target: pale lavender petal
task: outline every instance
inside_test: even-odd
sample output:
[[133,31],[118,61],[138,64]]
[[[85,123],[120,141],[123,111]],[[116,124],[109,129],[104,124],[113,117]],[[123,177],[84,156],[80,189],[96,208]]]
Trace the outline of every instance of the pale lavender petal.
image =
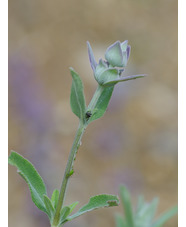
[[127,51],[126,49],[127,53],[127,61],[129,58],[131,50],[131,46],[129,44],[127,47]]
[[128,44],[128,40],[125,40],[125,41],[121,43],[121,47],[122,51],[126,51]]
[[88,50],[89,60],[92,68],[94,72],[95,72],[95,71],[97,64],[95,60],[93,52],[89,42],[87,41]]

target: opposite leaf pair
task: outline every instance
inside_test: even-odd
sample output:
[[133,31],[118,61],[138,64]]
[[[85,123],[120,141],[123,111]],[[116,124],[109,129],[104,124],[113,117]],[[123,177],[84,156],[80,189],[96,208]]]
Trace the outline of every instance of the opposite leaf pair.
[[[51,199],[47,196],[46,187],[43,180],[35,168],[28,160],[24,158],[16,152],[12,151],[9,157],[9,164],[17,167],[19,173],[24,179],[27,183],[31,192],[31,196],[32,200],[37,207],[48,215],[52,227],[53,225],[53,220],[58,202],[59,192],[56,188],[51,197]],[[78,203],[79,202],[75,202],[68,206],[61,207],[59,222],[56,226],[61,226],[66,222],[71,220],[87,212],[100,208],[107,207],[116,206],[120,203],[117,197],[118,196],[102,194],[104,195],[98,195],[90,198],[89,203],[85,205],[78,211],[74,215],[70,215]]]

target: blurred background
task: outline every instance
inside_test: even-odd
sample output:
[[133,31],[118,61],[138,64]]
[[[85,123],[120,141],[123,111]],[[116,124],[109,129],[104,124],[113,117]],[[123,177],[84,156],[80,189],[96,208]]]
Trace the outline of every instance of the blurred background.
[[[159,197],[158,215],[177,204],[177,0],[71,0],[57,0],[53,1],[45,0],[9,0],[9,153],[11,148],[23,155],[33,163],[46,183],[48,193],[50,197],[54,188],[60,188],[61,182],[68,156],[78,124],[78,118],[71,112],[69,99],[72,80],[69,71],[70,65],[76,70],[83,80],[87,105],[97,86],[93,76],[88,57],[86,41],[90,42],[97,61],[104,56],[106,48],[117,40],[129,40],[132,49],[125,75],[139,74],[146,73],[149,77],[117,84],[105,116],[89,125],[83,138],[74,167],[75,172],[70,181],[65,203],[67,205],[75,201],[80,201],[77,209],[88,202],[90,196],[102,193],[118,194],[119,185],[124,183],[130,191],[133,203],[136,204],[137,196],[143,194],[146,200],[150,201],[155,197]],[[28,188],[23,179],[16,172],[16,168],[9,166],[9,227],[50,227],[47,216],[36,208],[31,200]],[[123,212],[122,206],[91,212],[65,224],[69,227],[115,227],[114,214]],[[175,217],[164,226],[170,227],[177,227],[177,218]]]

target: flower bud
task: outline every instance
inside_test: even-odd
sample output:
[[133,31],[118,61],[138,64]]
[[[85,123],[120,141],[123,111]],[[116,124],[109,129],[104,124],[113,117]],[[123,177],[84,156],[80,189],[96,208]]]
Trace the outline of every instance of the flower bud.
[[109,47],[107,49],[105,53],[105,57],[106,61],[101,59],[99,60],[99,64],[96,62],[93,53],[92,49],[89,43],[90,42],[87,42],[88,46],[88,51],[90,63],[94,73],[94,76],[96,80],[99,84],[100,85],[105,87],[112,86],[120,82],[134,79],[143,77],[146,75],[138,75],[123,77],[121,75],[124,70],[124,68],[127,64],[127,62],[129,58],[131,48],[128,44],[127,40],[123,42],[117,41]]
[[108,48],[105,53],[105,58],[108,62],[108,63],[114,67],[124,67],[128,64],[127,63],[130,53],[130,45],[129,47],[128,42],[127,40],[122,43],[119,41],[117,41],[109,47]]

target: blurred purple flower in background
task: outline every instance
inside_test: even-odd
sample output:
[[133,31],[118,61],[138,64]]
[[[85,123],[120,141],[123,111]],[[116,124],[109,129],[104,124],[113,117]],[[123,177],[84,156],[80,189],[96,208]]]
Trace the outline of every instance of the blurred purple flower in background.
[[[29,58],[23,58],[21,53],[15,54],[10,56],[9,61],[9,110],[10,120],[16,121],[16,126],[14,129],[17,137],[16,141],[20,141],[17,147],[13,145],[10,149],[15,149],[28,157],[33,162],[35,166],[43,177],[51,174],[53,163],[51,159],[51,150],[57,149],[54,137],[55,127],[53,105],[55,104],[49,98],[50,96],[48,92],[45,92],[45,89],[42,83],[38,78],[35,67],[33,59]],[[46,165],[50,171],[51,172],[46,171]],[[52,171],[56,171],[54,167]],[[52,184],[52,181],[47,183]],[[11,145],[11,141],[10,139],[10,147]],[[50,185],[49,188],[50,191]]]
[[43,132],[51,127],[52,123],[51,103],[48,99],[44,99],[42,83],[35,79],[35,74],[34,70],[33,63],[28,60],[30,59],[22,58],[18,55],[12,55],[9,60],[9,85],[11,96],[13,106],[16,111],[26,119],[28,124],[32,124],[36,131]]

